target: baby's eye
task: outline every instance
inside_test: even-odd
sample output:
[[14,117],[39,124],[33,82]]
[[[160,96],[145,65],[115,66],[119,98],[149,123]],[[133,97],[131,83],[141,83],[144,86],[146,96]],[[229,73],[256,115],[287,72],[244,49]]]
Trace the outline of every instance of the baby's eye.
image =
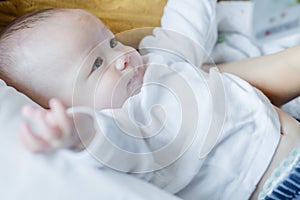
[[116,38],[112,38],[110,41],[110,47],[113,48],[117,46],[118,42]]
[[102,59],[98,57],[97,59],[96,57],[96,61],[95,59],[92,70],[93,71],[99,68],[99,66],[100,68],[103,62],[103,60]]

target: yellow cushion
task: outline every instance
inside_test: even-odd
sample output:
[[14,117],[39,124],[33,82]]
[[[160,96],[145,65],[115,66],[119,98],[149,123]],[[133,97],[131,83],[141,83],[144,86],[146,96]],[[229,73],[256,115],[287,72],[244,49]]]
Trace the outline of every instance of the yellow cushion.
[[27,13],[46,8],[79,8],[87,10],[97,16],[115,33],[117,33],[139,27],[151,27],[160,26],[160,19],[162,15],[164,6],[168,0],[10,0],[2,1],[0,0],[0,30],[6,26],[10,21]]

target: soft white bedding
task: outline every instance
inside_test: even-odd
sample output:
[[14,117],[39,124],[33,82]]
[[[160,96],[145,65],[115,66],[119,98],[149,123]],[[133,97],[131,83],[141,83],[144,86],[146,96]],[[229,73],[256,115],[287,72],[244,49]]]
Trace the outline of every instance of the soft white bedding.
[[5,200],[48,200],[68,199],[77,200],[87,199],[90,200],[108,199],[112,200],[125,199],[135,200],[172,199],[179,199],[147,183],[128,175],[115,172],[110,170],[96,169],[83,162],[78,156],[67,151],[62,151],[52,155],[34,155],[23,149],[19,142],[17,135],[18,124],[21,119],[19,111],[22,105],[29,103],[34,104],[27,97],[8,86],[0,79],[0,157],[1,161],[0,174],[0,199]]
[[[277,52],[300,44],[300,34],[293,35],[263,44],[258,44],[252,40],[251,35],[251,17],[253,5],[253,2],[249,1],[232,1],[230,2],[222,2],[218,3],[217,8],[217,15],[219,38],[219,43],[215,47],[212,54],[213,60],[217,63],[231,62],[249,57],[255,57],[269,54]],[[282,109],[287,112],[294,117],[300,119],[300,97],[299,97],[282,106]]]

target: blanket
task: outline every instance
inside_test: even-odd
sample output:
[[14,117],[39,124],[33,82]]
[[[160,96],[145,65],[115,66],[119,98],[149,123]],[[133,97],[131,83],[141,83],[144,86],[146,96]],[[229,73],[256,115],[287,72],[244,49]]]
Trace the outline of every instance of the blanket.
[[115,200],[127,199],[134,200],[144,200],[163,199],[178,200],[178,198],[141,180],[128,175],[119,173],[109,169],[101,170],[90,166],[89,162],[82,161],[81,154],[74,154],[67,150],[45,155],[32,154],[23,148],[18,138],[17,131],[19,127],[19,123],[22,118],[20,114],[20,108],[25,104],[31,104],[37,106],[29,98],[10,87],[6,86],[5,82],[0,80],[0,120],[1,124],[0,129],[0,157],[1,161],[0,180],[0,199],[5,200],[37,200],[41,199],[46,200],[64,200],[68,199],[77,200],[81,200],[85,199],[92,200],[106,199]]
[[[237,61],[245,58],[261,56],[277,52],[300,44],[300,34],[291,35],[283,38],[266,43],[260,44],[253,40],[251,31],[251,23],[253,4],[252,2],[244,1],[239,1],[235,2],[222,2],[218,3],[217,8],[217,15],[218,27],[219,35],[218,42],[215,46],[212,56],[215,63],[223,63]],[[288,113],[297,119],[300,119],[300,96],[284,105],[281,108]]]

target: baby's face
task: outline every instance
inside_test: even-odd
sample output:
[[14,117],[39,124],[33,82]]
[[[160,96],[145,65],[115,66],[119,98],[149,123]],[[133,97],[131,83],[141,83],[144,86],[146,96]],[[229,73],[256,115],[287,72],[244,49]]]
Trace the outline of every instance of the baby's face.
[[136,50],[128,46],[123,45],[115,39],[113,33],[96,17],[88,13],[81,10],[66,10],[57,14],[39,27],[28,33],[32,39],[27,40],[24,36],[24,45],[22,45],[25,62],[30,63],[27,67],[31,68],[31,80],[36,91],[42,94],[41,100],[40,104],[45,104],[48,99],[52,97],[60,98],[67,106],[82,105],[95,107],[97,109],[121,107],[127,98],[139,92],[144,73],[141,56]]

